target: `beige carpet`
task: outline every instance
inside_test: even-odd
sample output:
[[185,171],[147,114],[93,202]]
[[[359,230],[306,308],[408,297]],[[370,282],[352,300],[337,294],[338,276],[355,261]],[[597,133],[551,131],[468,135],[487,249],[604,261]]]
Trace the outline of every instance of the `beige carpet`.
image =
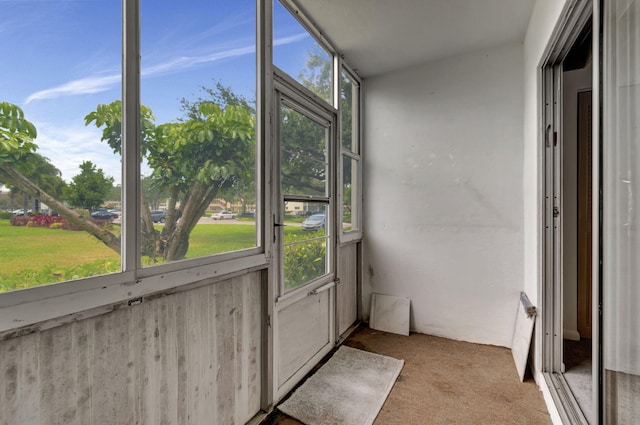
[[[391,334],[362,327],[346,340],[346,345],[367,351],[404,359],[405,363],[402,372],[373,425],[379,425],[522,424],[552,425],[540,390],[530,376],[525,376],[525,383],[520,383],[511,353],[508,348],[474,344],[426,335],[412,333],[409,337]],[[299,421],[277,411],[264,420],[262,424],[281,425],[300,425]]]
[[320,369],[303,383],[285,402],[278,406],[279,410],[307,425],[371,425],[379,412],[402,369],[404,361],[348,347],[342,346],[335,353]]

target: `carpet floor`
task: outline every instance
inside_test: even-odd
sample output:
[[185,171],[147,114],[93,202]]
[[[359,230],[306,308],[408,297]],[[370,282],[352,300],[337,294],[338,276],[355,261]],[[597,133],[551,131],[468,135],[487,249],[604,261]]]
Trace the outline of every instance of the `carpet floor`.
[[[414,333],[407,337],[360,327],[346,340],[344,345],[405,360],[405,365],[396,383],[374,423],[378,425],[443,424],[552,424],[541,393],[531,376],[525,376],[525,383],[520,383],[510,350],[502,347],[474,344]],[[262,422],[271,425],[298,425],[302,423],[276,411]]]

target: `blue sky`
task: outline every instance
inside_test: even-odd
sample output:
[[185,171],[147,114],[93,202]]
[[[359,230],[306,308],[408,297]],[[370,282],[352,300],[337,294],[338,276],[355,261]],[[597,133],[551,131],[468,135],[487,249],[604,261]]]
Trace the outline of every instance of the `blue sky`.
[[[62,171],[64,180],[71,181],[82,161],[91,160],[120,183],[120,162],[105,143],[100,142],[100,130],[84,126],[84,117],[100,103],[107,103],[121,98],[121,0],[0,0],[0,50],[3,56],[3,64],[0,68],[0,100],[17,104],[24,110],[26,118],[36,124],[38,152],[47,157]],[[161,0],[141,0],[142,102],[153,110],[158,123],[174,121],[182,115],[179,98],[194,99],[200,95],[200,86],[213,87],[217,81],[250,99],[255,97],[255,6],[254,0],[192,0],[184,2]],[[274,42],[277,47],[278,65],[295,74],[303,68],[314,40],[278,4],[275,9]]]

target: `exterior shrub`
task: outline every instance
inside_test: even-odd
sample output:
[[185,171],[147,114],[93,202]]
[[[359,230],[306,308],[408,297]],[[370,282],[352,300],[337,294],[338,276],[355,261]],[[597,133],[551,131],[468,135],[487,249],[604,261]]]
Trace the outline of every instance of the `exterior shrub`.
[[1,211],[0,214],[0,219],[10,219],[14,216],[13,215],[11,212],[7,211]]
[[57,223],[53,223],[48,227],[51,229],[63,229],[63,223],[61,222],[55,222]]
[[[326,248],[324,240],[312,240],[307,242],[291,245],[285,247],[284,264],[285,287],[290,288],[298,286],[324,274],[326,269]],[[305,240],[306,236],[302,237],[298,236],[290,239]]]
[[65,218],[58,216],[51,216],[42,214],[38,214],[30,217],[30,221],[34,227],[42,227],[49,228],[52,224],[57,223],[61,223]]
[[11,225],[14,226],[26,226],[30,219],[30,217],[18,216],[13,216],[11,219]]

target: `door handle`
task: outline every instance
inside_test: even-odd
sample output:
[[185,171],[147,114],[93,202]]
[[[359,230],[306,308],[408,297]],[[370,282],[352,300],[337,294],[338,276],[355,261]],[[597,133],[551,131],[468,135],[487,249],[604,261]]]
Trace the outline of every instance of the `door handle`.
[[324,285],[309,292],[309,295],[317,295],[325,291],[330,289],[335,286],[335,282],[333,281],[330,282]]

